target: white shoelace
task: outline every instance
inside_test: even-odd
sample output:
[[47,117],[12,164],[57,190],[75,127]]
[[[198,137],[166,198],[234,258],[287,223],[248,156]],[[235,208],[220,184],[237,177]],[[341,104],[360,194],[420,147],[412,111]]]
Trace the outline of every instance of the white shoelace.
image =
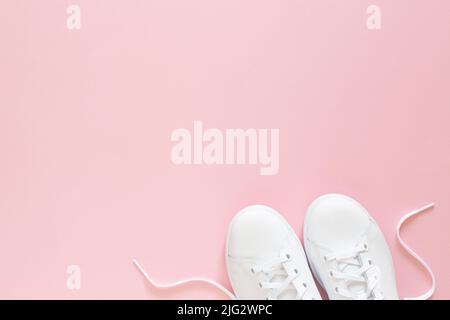
[[291,260],[291,256],[288,252],[280,254],[277,258],[258,265],[254,265],[251,269],[251,272],[256,275],[261,273],[266,276],[266,280],[258,282],[261,289],[270,289],[270,294],[265,298],[268,300],[276,300],[284,293],[289,290],[296,292],[295,300],[303,299],[304,296],[307,291],[307,285],[304,281],[299,284],[297,280],[300,276],[299,270],[295,268],[290,271],[286,264]]
[[426,300],[430,298],[435,292],[436,282],[434,274],[430,266],[415,252],[408,246],[402,238],[400,232],[402,227],[407,220],[414,216],[418,214],[434,207],[434,202],[429,204],[411,212],[403,216],[399,221],[397,225],[396,232],[396,236],[403,248],[417,261],[425,268],[429,275],[431,279],[431,286],[428,291],[416,297],[405,297],[404,300]]
[[211,285],[215,287],[221,291],[231,299],[234,300],[236,299],[235,295],[223,286],[216,282],[205,278],[191,278],[185,279],[168,284],[160,284],[150,278],[143,268],[136,259],[133,259],[133,263],[143,275],[148,282],[153,286],[160,289],[167,289],[172,288],[183,285],[196,282],[205,283]]
[[[329,271],[332,278],[343,280],[344,284],[344,287],[340,286],[335,288],[336,292],[343,297],[366,300],[367,299],[372,299],[379,300],[384,298],[379,288],[378,283],[380,271],[378,267],[372,264],[370,259],[368,262],[363,262],[361,255],[369,250],[367,244],[360,244],[354,249],[346,253],[332,254],[324,257],[327,262],[335,261],[337,265],[338,270]],[[349,290],[347,286],[359,283],[366,287],[366,291],[359,291],[356,295]],[[348,271],[347,269],[350,269],[354,271]]]
[[[375,265],[373,265],[371,259],[364,259],[362,255],[369,249],[367,244],[364,243],[359,245],[354,249],[348,252],[327,255],[323,258],[328,262],[335,261],[337,266],[338,270],[330,271],[330,276],[336,279],[343,280],[344,286],[335,287],[336,292],[343,297],[358,299],[373,299],[377,300],[385,298],[379,287],[380,273],[380,269]],[[397,238],[404,249],[426,269],[432,281],[431,287],[428,291],[421,295],[416,297],[409,297],[403,299],[407,300],[425,300],[431,297],[435,290],[435,278],[432,270],[424,260],[405,243],[400,234],[401,229],[405,222],[410,218],[433,207],[432,203],[404,215],[399,221],[397,225],[396,234]],[[354,285],[356,284],[362,284],[366,289],[356,293],[352,292],[348,289],[349,285]]]
[[[365,298],[372,297],[375,299],[382,299],[382,294],[378,289],[379,273],[379,269],[375,266],[370,264],[363,266],[357,264],[361,267],[355,272],[348,274],[341,271],[333,271],[333,277],[339,277],[348,282],[353,281],[366,283],[367,289],[365,293],[360,294],[359,298]],[[431,297],[435,290],[435,277],[433,271],[425,261],[405,243],[400,234],[401,228],[408,219],[433,207],[434,207],[434,202],[425,206],[406,214],[399,220],[396,230],[396,236],[403,248],[426,269],[432,281],[430,289],[424,293],[416,297],[406,297],[405,300],[425,300]],[[270,280],[276,275],[286,276],[285,281],[276,283],[268,281],[259,283],[261,287],[275,289],[274,294],[271,298],[276,298],[286,289],[292,285],[296,275],[289,275],[284,271],[280,269],[282,263],[279,261],[273,261],[266,264],[252,267],[254,273],[261,272],[268,272]],[[190,278],[178,281],[168,284],[161,284],[151,279],[135,258],[133,263],[151,285],[157,288],[166,289],[196,282],[205,283],[213,286],[221,291],[231,299],[235,300],[236,296],[223,286],[216,282],[205,278]],[[367,245],[361,245],[352,252],[336,255],[327,256],[327,260],[334,259],[340,263],[354,265],[356,264],[356,257],[367,250]],[[352,293],[345,289],[339,288],[339,294],[346,296],[353,297]],[[306,291],[306,286],[304,290],[297,290],[297,297],[302,298]]]

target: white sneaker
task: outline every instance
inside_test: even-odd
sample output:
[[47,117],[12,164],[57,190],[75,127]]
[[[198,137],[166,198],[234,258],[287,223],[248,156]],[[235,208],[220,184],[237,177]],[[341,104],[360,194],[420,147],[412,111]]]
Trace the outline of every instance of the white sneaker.
[[229,278],[237,298],[245,299],[321,299],[308,266],[307,260],[301,244],[296,234],[284,218],[271,208],[261,205],[255,205],[243,209],[234,217],[229,226],[226,249],[226,261]]
[[[304,225],[304,243],[311,269],[319,282],[327,292],[330,299],[387,299],[394,300],[398,298],[394,268],[389,248],[380,229],[364,207],[352,198],[337,194],[329,194],[320,197],[313,202],[308,209]],[[427,299],[434,291],[434,276],[427,264],[404,243],[400,236],[400,228],[406,219],[433,206],[431,204],[406,215],[400,221],[397,228],[397,236],[403,247],[429,271],[432,279],[432,287],[427,293],[415,299]]]
[[305,246],[311,267],[317,279],[327,292],[330,299],[398,299],[394,269],[390,251],[381,231],[366,209],[350,197],[337,194],[330,194],[319,197],[311,204],[307,212],[304,227],[304,238]]

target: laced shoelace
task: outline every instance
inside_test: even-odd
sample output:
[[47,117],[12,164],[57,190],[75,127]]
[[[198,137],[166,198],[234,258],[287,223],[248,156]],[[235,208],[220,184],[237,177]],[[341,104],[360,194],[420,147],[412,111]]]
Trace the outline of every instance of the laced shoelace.
[[[354,249],[346,253],[328,255],[324,256],[324,260],[327,262],[335,261],[338,269],[330,271],[330,276],[335,279],[339,279],[344,282],[344,286],[335,287],[335,291],[340,295],[347,298],[353,298],[362,300],[371,299],[379,300],[383,298],[383,296],[379,288],[379,268],[371,263],[371,259],[364,263],[361,254],[368,251],[368,244],[360,244]],[[356,295],[346,288],[350,285],[355,283],[360,283],[366,286],[366,290],[358,292]],[[355,266],[357,269],[353,271],[345,271],[349,266]]]
[[[382,293],[378,290],[379,278],[379,268],[373,265],[369,264],[360,267],[357,272],[350,274],[344,274],[342,270],[334,273],[333,276],[344,278],[348,283],[352,281],[361,282],[366,282],[367,289],[365,293],[355,298],[366,298],[370,296],[376,299],[382,299]],[[407,220],[416,215],[434,207],[434,203],[432,203],[406,214],[399,220],[396,230],[396,236],[403,248],[426,269],[431,279],[431,288],[422,294],[416,297],[406,297],[405,300],[424,300],[428,299],[434,294],[435,288],[435,277],[433,271],[425,261],[405,243],[400,234],[401,229]],[[206,278],[190,278],[167,284],[161,284],[151,279],[142,266],[134,258],[133,263],[149,283],[153,286],[160,289],[167,289],[196,282],[205,283],[215,287],[233,300],[237,299],[235,295],[219,283]],[[260,287],[275,289],[272,296],[267,297],[270,299],[278,297],[287,288],[291,286],[296,277],[293,273],[286,277],[282,283],[260,282]],[[280,262],[271,261],[270,263],[257,266],[253,266],[253,272],[268,272],[271,279],[276,275],[286,275],[287,273],[279,268]],[[337,255],[330,255],[325,259],[338,259],[341,263],[345,262],[356,263],[354,258],[369,248],[363,244],[351,252]],[[306,292],[306,287],[304,282],[303,284],[304,290],[297,290],[297,297],[302,298]],[[338,293],[349,296],[354,297],[347,289],[338,289]]]
[[[364,259],[361,255],[368,251],[368,245],[364,242],[348,252],[326,255],[323,257],[326,262],[336,261],[337,270],[330,271],[330,276],[336,279],[343,280],[343,286],[339,286],[335,288],[336,293],[346,298],[359,299],[370,299],[379,300],[384,298],[379,286],[380,274],[380,269],[369,259]],[[435,290],[435,277],[433,271],[424,260],[405,243],[400,234],[401,228],[408,219],[433,207],[435,203],[432,203],[404,215],[398,222],[396,230],[396,236],[403,248],[426,269],[431,279],[431,285],[430,289],[420,296],[403,298],[406,300],[425,300],[431,297]],[[365,285],[366,290],[355,293],[351,292],[348,288],[348,286],[357,283]],[[345,271],[349,269],[352,271]],[[349,268],[351,266],[354,268]]]
[[285,264],[291,261],[291,255],[288,253],[284,253],[274,259],[258,265],[254,265],[251,269],[251,272],[255,275],[263,273],[266,280],[258,283],[260,288],[265,289],[270,289],[270,294],[265,298],[268,300],[276,300],[285,292],[289,290],[296,291],[296,295],[295,300],[303,299],[304,296],[307,291],[307,284],[303,281],[300,286],[295,280],[299,278],[300,276],[299,270],[295,268],[291,270],[287,269]]

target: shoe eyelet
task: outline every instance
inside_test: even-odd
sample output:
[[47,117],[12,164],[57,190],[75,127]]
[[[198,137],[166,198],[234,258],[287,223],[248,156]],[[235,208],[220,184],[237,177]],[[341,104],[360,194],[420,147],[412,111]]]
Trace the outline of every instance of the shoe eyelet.
[[261,289],[262,287],[262,283],[260,282],[259,281],[258,285]]
[[335,287],[335,292],[338,293],[339,293],[339,288],[337,287]]
[[306,289],[307,287],[307,283],[303,282],[302,284]]
[[367,252],[368,248],[368,245],[366,244],[364,244],[364,248]]
[[295,274],[298,274],[299,272],[299,270],[298,269],[294,269]]
[[326,263],[328,260],[326,256],[323,256],[323,259]]
[[329,273],[330,277],[334,277],[334,275],[333,271],[330,271]]
[[291,259],[291,255],[288,253],[287,252],[286,257],[289,261]]
[[368,262],[369,265],[372,265],[372,260],[369,259]]
[[250,270],[252,274],[255,274],[256,273],[254,268],[252,267]]

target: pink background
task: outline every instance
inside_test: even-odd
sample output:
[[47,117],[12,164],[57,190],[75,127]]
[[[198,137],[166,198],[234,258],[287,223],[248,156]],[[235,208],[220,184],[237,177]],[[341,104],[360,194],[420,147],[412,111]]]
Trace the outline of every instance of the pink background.
[[[278,209],[300,233],[306,207],[316,197],[329,191],[349,194],[364,204],[379,223],[392,249],[401,297],[419,294],[429,286],[428,276],[401,248],[394,237],[395,225],[403,213],[435,200],[435,209],[411,221],[404,229],[404,237],[430,264],[438,277],[435,298],[450,298],[450,195],[450,2],[446,0],[308,1],[243,0],[73,1],[2,1],[0,20],[0,298],[225,298],[214,289],[200,284],[162,292],[149,287],[130,262],[136,256],[156,280],[167,282],[191,276],[205,276],[229,286],[224,263],[224,241],[228,222],[242,206],[261,202]],[[177,166],[170,163],[171,133],[176,128],[192,128],[194,119],[203,121],[205,128],[280,128],[280,170],[277,176],[259,176],[259,166]],[[69,31],[66,27],[66,7],[74,2],[82,7],[81,31]],[[382,31],[369,31],[366,27],[366,9],[372,3],[382,7]],[[82,286],[79,291],[66,289],[66,267],[72,264],[81,266]]]

